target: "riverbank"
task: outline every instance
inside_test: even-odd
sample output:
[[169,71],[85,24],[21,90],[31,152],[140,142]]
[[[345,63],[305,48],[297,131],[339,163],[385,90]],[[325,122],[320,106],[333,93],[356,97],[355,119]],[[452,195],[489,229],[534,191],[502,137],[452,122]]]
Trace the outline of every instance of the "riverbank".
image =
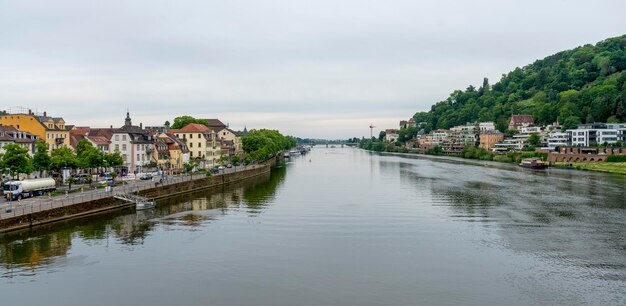
[[617,174],[626,175],[626,162],[586,162],[559,162],[551,164],[555,167],[563,169],[572,169],[590,171],[609,173]]
[[[578,170],[591,171],[623,175],[626,175],[626,163],[622,162],[567,162],[569,163],[561,162],[558,162],[549,164],[553,167],[566,170]],[[371,150],[363,149],[369,151],[384,154],[403,156],[410,156],[429,157],[446,159],[451,160],[473,161],[478,162],[491,162],[500,164],[517,165],[517,162],[495,158],[492,160],[487,160],[472,158],[466,158],[462,156],[446,155],[435,155],[411,152],[406,153],[394,152],[388,152],[384,151],[380,152]]]
[[[104,197],[96,198],[85,198],[85,200],[55,207],[52,202],[42,198],[45,203],[39,203],[38,210],[33,210],[34,205],[31,205],[30,210],[22,210],[22,214],[16,214],[0,219],[0,233],[18,230],[55,222],[101,213],[108,210],[119,209],[129,207],[133,207],[134,203],[125,202],[113,197],[115,193],[111,192]],[[275,165],[276,161],[271,161],[263,165],[259,165],[235,172],[222,174],[208,177],[204,176],[198,176],[196,177],[188,176],[188,180],[179,181],[169,184],[161,184],[135,191],[140,195],[152,199],[159,199],[214,187],[223,186],[269,173],[272,166]]]

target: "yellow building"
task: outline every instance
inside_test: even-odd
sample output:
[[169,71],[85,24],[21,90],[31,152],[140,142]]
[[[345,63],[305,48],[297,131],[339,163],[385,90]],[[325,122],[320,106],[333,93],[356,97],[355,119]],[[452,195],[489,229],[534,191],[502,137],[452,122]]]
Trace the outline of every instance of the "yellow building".
[[201,124],[191,123],[180,129],[170,129],[168,133],[172,134],[179,139],[185,142],[186,146],[189,151],[189,159],[195,161],[199,168],[208,168],[219,164],[221,156],[221,142],[214,131]]
[[[186,146],[186,143],[182,141],[172,134],[161,133],[157,137],[167,145],[168,154],[169,160],[162,165],[162,169],[176,171],[182,171],[184,168],[184,164],[189,162],[189,151]],[[156,153],[160,150],[158,149],[154,151]]]
[[57,117],[48,117],[46,112],[43,112],[43,115],[36,115],[30,110],[26,113],[16,113],[12,114],[8,113],[0,113],[0,124],[7,126],[14,126],[17,130],[27,132],[36,135],[47,143],[49,152],[59,148],[66,147],[71,148],[70,143],[70,134],[69,129],[66,128],[64,119]]
[[243,154],[241,139],[234,131],[228,128],[224,128],[219,130],[217,134],[220,139],[226,142],[227,147],[229,156],[236,156],[241,157]]

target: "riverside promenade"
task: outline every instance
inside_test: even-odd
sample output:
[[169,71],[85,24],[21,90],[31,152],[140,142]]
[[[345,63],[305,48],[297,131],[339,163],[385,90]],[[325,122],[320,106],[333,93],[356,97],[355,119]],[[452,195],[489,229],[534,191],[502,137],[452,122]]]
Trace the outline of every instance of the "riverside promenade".
[[0,232],[32,226],[95,213],[102,211],[130,206],[134,204],[113,198],[115,195],[132,193],[154,199],[221,185],[256,176],[269,171],[270,165],[249,165],[223,169],[218,173],[208,177],[204,174],[189,175],[155,176],[153,180],[124,180],[122,184],[113,187],[108,190],[104,188],[84,187],[76,187],[82,191],[56,196],[42,196],[25,199],[20,201],[4,202],[0,205]]

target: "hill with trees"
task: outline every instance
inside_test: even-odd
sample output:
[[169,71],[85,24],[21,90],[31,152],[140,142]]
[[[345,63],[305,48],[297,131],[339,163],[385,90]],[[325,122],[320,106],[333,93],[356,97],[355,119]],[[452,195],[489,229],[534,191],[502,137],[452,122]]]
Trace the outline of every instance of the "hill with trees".
[[427,112],[419,112],[414,115],[416,122],[425,122],[426,132],[440,128],[445,129],[475,121],[495,121],[497,129],[503,132],[507,129],[509,119],[512,114],[532,114],[536,124],[551,124],[558,121],[565,129],[575,128],[578,123],[603,122],[622,122],[626,120],[626,35],[610,38],[593,45],[586,45],[570,50],[560,52],[523,67],[504,74],[499,82],[491,85],[486,77],[478,88],[471,85],[464,90],[454,90],[446,100],[438,102]]

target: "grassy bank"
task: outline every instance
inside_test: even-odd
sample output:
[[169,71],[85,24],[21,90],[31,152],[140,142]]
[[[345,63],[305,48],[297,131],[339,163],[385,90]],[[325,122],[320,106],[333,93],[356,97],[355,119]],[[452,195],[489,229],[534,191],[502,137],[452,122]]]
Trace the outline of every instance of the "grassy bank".
[[554,166],[559,168],[583,170],[594,171],[619,174],[626,175],[626,162],[599,162],[595,163],[587,162],[589,163],[577,162],[568,162],[570,163],[562,162],[553,163]]

